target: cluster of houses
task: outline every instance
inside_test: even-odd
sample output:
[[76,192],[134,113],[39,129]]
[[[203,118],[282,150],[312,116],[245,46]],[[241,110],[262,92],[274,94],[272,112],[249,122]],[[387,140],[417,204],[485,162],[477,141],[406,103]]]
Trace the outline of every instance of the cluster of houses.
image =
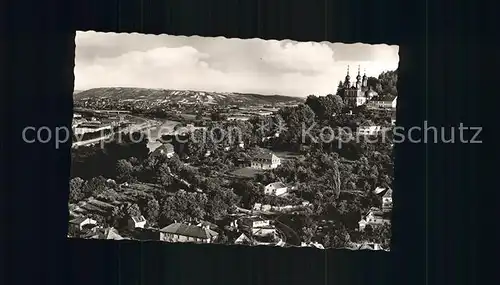
[[234,221],[232,225],[237,231],[241,233],[234,242],[235,244],[254,245],[266,245],[285,246],[284,235],[278,231],[278,229],[270,222],[272,221],[256,216],[249,216]]
[[[97,239],[120,240],[126,239],[143,240],[155,240],[174,243],[217,243],[221,235],[228,239],[225,243],[248,245],[288,246],[286,242],[286,236],[275,226],[274,221],[263,218],[251,211],[246,214],[240,214],[230,217],[224,228],[225,232],[229,229],[230,235],[222,235],[219,226],[206,221],[190,222],[174,222],[162,228],[154,228],[149,226],[147,220],[142,216],[133,216],[128,219],[127,228],[120,232],[112,227],[101,227],[97,221],[85,216],[75,218],[69,221],[69,236],[90,239]],[[362,218],[359,222],[359,231],[365,231],[369,226],[373,229],[391,223],[390,216],[392,209],[392,189],[376,188],[373,192],[381,197],[381,208],[372,208]],[[348,248],[356,249],[385,250],[380,244],[366,242],[362,243],[349,243]],[[277,207],[256,203],[252,210],[259,211],[278,211],[288,207],[292,210],[292,206]],[[309,243],[302,242],[300,247],[324,248],[321,244],[313,242]],[[278,184],[271,193],[276,189],[285,189],[284,185]],[[307,201],[297,207],[310,206]]]
[[[128,223],[128,229],[124,229],[122,234],[116,229],[112,227],[103,227],[98,225],[97,221],[87,217],[81,217],[75,218],[69,221],[69,237],[73,237],[89,239],[99,239],[122,240],[126,239],[143,240],[155,240],[174,243],[203,243],[207,244],[217,242],[220,236],[219,227],[212,223],[204,221],[194,223],[173,221],[174,223],[159,229],[148,226],[146,219],[142,216],[130,217]],[[268,245],[285,246],[284,237],[270,221],[256,216],[244,216],[234,219],[230,224],[230,228],[236,235],[233,244],[264,245]]]
[[390,215],[392,211],[392,189],[388,188],[388,189],[378,187],[374,190],[374,194],[379,195],[381,198],[382,205],[381,209],[373,207],[366,214],[358,223],[360,231],[364,231],[369,225],[372,229],[386,224],[390,225],[391,223]]
[[79,135],[107,130],[111,131],[114,127],[122,125],[128,124],[129,122],[125,120],[123,116],[119,115],[115,116],[111,116],[107,114],[101,114],[99,118],[94,117],[90,117],[90,119],[85,119],[82,115],[78,113],[73,113],[72,127],[74,134]]

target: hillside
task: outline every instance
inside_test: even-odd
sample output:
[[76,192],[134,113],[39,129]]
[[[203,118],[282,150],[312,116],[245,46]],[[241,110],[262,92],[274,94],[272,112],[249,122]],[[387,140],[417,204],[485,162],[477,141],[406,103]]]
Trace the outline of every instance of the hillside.
[[257,105],[279,103],[294,104],[304,102],[303,98],[275,95],[246,94],[240,93],[224,93],[214,92],[169,90],[159,89],[131,88],[117,88],[96,88],[83,91],[74,94],[74,101],[85,100],[91,100],[102,99],[133,102],[134,101],[155,101],[159,103],[170,103],[193,104],[199,103],[204,104],[233,105]]

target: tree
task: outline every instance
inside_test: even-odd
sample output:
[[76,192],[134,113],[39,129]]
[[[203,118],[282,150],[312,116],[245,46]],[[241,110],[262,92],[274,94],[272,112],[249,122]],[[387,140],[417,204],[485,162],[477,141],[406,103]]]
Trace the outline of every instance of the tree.
[[340,223],[335,223],[331,226],[329,226],[327,230],[323,239],[323,243],[326,249],[327,248],[342,248],[346,246],[350,240],[350,236],[348,232],[344,226]]
[[82,190],[84,197],[97,196],[105,191],[107,187],[106,186],[106,180],[104,177],[100,176],[98,177],[92,178],[91,180],[86,182],[82,188]]
[[251,208],[257,202],[261,200],[264,195],[264,192],[261,185],[256,184],[246,180],[241,181],[236,181],[230,186],[234,189],[234,193],[239,196],[242,197],[241,202],[244,208]]
[[200,111],[202,110],[198,111],[195,117],[195,120],[198,121],[202,120],[203,116],[202,118],[202,111]]
[[217,244],[228,245],[229,243],[229,237],[224,233],[226,232],[221,232],[216,241]]
[[333,167],[331,171],[331,178],[330,180],[332,189],[333,189],[335,197],[337,198],[339,197],[341,184],[340,177],[340,173],[339,169],[338,162],[334,162]]
[[328,114],[333,115],[338,114],[342,111],[345,106],[345,105],[342,99],[339,95],[332,95],[330,94],[326,97],[329,102],[329,109],[327,109]]
[[305,140],[307,141],[303,141],[303,128],[307,129],[313,125],[315,120],[315,113],[307,104],[301,104],[295,107],[288,107],[280,110],[279,112],[284,121],[286,126],[286,130],[283,135],[280,135],[279,139],[282,145],[292,149],[297,149],[303,143],[307,143],[308,138],[306,135]]
[[211,121],[215,121],[213,122],[219,121],[223,121],[227,118],[219,112],[214,112],[212,113],[211,114]]
[[84,197],[84,193],[82,192],[82,188],[85,182],[84,180],[79,177],[74,177],[76,178],[71,179],[69,183],[69,189],[70,187],[69,194],[69,200],[71,203],[75,203],[81,201]]
[[199,219],[202,219],[205,215],[205,210],[207,202],[207,198],[205,194],[199,193],[189,193],[185,191],[181,190],[175,193],[175,194],[164,199],[162,203],[162,210],[160,216],[160,224],[163,225],[171,223],[175,221],[181,222]]
[[307,226],[302,227],[302,229],[301,240],[306,243],[312,242],[311,241],[311,240],[316,234],[317,228],[318,228],[316,224],[312,224]]
[[141,215],[141,213],[140,209],[138,205],[134,203],[130,204],[129,204],[127,208],[127,213],[129,217],[136,217]]
[[319,97],[312,95],[308,96],[305,104],[311,108],[315,114],[318,120],[326,120],[337,114],[341,112],[344,107],[343,99],[338,95],[327,94],[327,96],[323,96]]
[[148,201],[145,211],[145,215],[148,222],[154,225],[156,225],[158,222],[159,214],[160,210],[160,206],[158,202],[155,198],[153,198]]
[[174,179],[172,175],[171,171],[167,163],[162,163],[158,169],[157,174],[157,179],[156,177],[157,183],[159,183],[164,189],[168,189],[172,184]]
[[120,159],[116,164],[116,169],[117,177],[116,177],[119,182],[129,182],[132,180],[134,167],[133,167],[132,163],[124,159]]
[[394,70],[396,71],[390,71],[382,72],[379,76],[378,78],[380,83],[382,87],[382,92],[378,94],[380,95],[386,95],[391,94],[389,95],[397,96],[397,88],[398,74],[398,70]]
[[338,84],[336,95],[337,95],[341,96],[342,94],[342,92],[344,88],[343,84],[344,85],[342,81],[339,81],[339,86]]

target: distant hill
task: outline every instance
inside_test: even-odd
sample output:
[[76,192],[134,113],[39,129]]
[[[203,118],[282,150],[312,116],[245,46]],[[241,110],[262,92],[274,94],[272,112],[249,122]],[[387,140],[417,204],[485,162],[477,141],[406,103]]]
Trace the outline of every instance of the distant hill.
[[74,101],[93,99],[108,99],[120,101],[153,101],[165,103],[169,102],[171,103],[194,104],[198,103],[205,104],[232,105],[255,105],[279,103],[294,104],[304,102],[305,98],[301,98],[278,95],[268,95],[237,93],[207,92],[202,91],[151,89],[141,88],[131,88],[112,87],[108,88],[96,88],[78,92],[74,92]]

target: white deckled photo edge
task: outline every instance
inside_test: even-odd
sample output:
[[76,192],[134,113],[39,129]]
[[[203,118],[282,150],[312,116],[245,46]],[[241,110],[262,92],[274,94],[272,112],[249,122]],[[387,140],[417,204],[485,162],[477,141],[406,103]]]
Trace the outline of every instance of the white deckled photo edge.
[[[68,238],[123,240],[154,240],[169,243],[182,243],[260,246],[360,249],[390,251],[392,203],[394,176],[394,158],[399,46],[319,42],[299,42],[290,40],[232,39],[213,37],[88,32],[76,33],[74,111],[71,134],[72,152],[69,204]],[[59,138],[66,134],[58,130],[54,136]]]

